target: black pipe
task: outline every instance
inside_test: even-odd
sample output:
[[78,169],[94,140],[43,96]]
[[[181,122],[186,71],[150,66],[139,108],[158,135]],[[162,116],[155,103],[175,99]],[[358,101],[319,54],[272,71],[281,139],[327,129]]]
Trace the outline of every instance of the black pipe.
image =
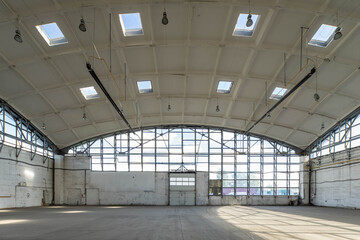
[[116,111],[120,116],[126,124],[131,131],[135,134],[134,130],[133,129],[125,117],[122,112],[118,107],[105,88],[96,74],[92,68],[90,63],[88,62],[87,61],[86,65],[89,72],[94,79],[105,95],[112,105]]
[[245,130],[245,135],[248,135],[249,132],[272,111],[286,99],[296,90],[310,78],[316,71],[315,67],[313,68],[312,68],[310,72],[296,85],[286,94],[271,108],[258,120],[246,131]]
[[53,177],[52,190],[52,200],[51,205],[55,205],[55,158],[54,156],[53,162],[53,166],[52,173]]

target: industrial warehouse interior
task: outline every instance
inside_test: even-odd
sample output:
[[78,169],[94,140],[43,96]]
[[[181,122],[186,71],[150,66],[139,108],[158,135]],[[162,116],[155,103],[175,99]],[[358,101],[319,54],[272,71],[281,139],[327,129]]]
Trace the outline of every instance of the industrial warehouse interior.
[[0,239],[177,239],[181,240],[258,239],[360,239],[360,0],[0,0]]

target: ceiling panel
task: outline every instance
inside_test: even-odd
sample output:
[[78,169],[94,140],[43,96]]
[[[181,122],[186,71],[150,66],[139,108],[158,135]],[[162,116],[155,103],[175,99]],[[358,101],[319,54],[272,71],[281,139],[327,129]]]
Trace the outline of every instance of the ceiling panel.
[[25,78],[32,82],[38,89],[43,89],[51,86],[63,84],[65,82],[61,78],[54,70],[50,65],[49,63],[41,61],[39,61],[35,62],[29,63],[25,65],[21,65],[19,68],[20,72],[25,76]]
[[190,47],[189,54],[188,62],[188,66],[189,70],[196,71],[212,72],[213,68],[214,70],[217,55],[218,49],[217,47],[207,46],[203,46],[205,47]]
[[33,88],[18,74],[14,71],[10,69],[6,69],[0,72],[1,85],[0,89],[0,93],[3,98],[10,98],[18,94],[24,93],[24,92],[33,90]]
[[192,10],[192,14],[191,18],[192,22],[191,27],[191,39],[221,40],[223,29],[226,19],[229,8],[228,6],[202,5],[195,5]]
[[45,100],[42,96],[38,94],[33,94],[35,95],[27,95],[17,98],[14,99],[10,101],[10,104],[14,105],[17,109],[21,109],[22,112],[31,119],[31,116],[38,116],[43,114],[47,114],[53,111],[51,107]]
[[283,62],[283,54],[278,53],[274,52],[260,51],[256,56],[254,61],[251,67],[250,74],[260,75],[265,76],[272,77],[276,72],[276,71]]
[[242,73],[244,65],[251,50],[247,49],[232,47],[224,47],[223,49],[222,47],[221,55],[219,60],[219,64],[217,70],[218,72],[227,74],[232,73],[238,74]]
[[61,87],[61,88],[52,89],[44,91],[44,94],[47,98],[57,110],[66,109],[66,108],[79,106],[80,104],[74,95],[69,88],[65,87]]
[[99,104],[90,105],[86,108],[90,113],[92,117],[95,122],[102,122],[106,121],[113,120],[115,115],[114,114],[112,107],[105,103],[97,103]]
[[186,50],[185,46],[180,46],[182,45],[177,46],[161,45],[163,46],[158,46],[156,47],[157,67],[159,72],[184,72],[185,70],[185,56]]
[[88,126],[77,127],[79,128],[74,128],[74,130],[78,136],[82,139],[86,139],[91,137],[97,135],[97,131],[95,127],[92,125],[86,125]]
[[189,95],[206,95],[208,94],[210,89],[211,81],[212,80],[210,76],[205,76],[191,75],[187,77],[186,92]]
[[252,114],[253,110],[254,103],[250,102],[246,102],[236,101],[233,106],[233,108],[231,111],[231,117],[235,118],[239,118],[246,119]]
[[290,48],[296,43],[300,36],[300,28],[304,26],[309,26],[314,15],[310,13],[306,13],[297,11],[285,10],[280,10],[276,16],[273,24],[269,25],[269,30],[272,34],[268,34],[265,40],[265,44],[269,44],[287,47]]
[[124,49],[125,54],[128,65],[129,70],[134,73],[141,72],[154,72],[155,69],[154,62],[153,50],[152,47],[130,47]]

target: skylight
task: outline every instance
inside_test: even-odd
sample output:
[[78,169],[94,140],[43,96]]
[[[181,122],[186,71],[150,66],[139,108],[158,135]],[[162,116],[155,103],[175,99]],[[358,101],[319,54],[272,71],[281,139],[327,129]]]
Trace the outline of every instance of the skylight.
[[137,81],[137,85],[139,90],[139,93],[151,93],[153,92],[152,87],[151,81]]
[[120,21],[123,33],[125,37],[130,36],[144,35],[143,30],[141,20],[140,13],[128,13],[124,14],[119,14]]
[[218,82],[217,93],[222,93],[226,94],[230,93],[233,82],[229,81],[220,81]]
[[311,45],[319,47],[326,47],[330,44],[333,39],[335,32],[335,31],[337,27],[335,26],[324,24],[322,24],[312,38],[309,43],[309,45]]
[[239,16],[233,32],[233,36],[237,36],[250,37],[252,36],[254,32],[259,19],[260,15],[258,15],[252,14],[252,16],[253,24],[249,27],[246,26],[248,14],[243,14],[242,12]]
[[270,99],[279,100],[284,96],[287,91],[287,89],[286,88],[276,87],[272,93],[270,97]]
[[94,99],[99,98],[99,96],[97,92],[93,86],[88,87],[80,88],[80,90],[82,94],[86,100],[90,100]]
[[37,25],[36,27],[39,32],[49,46],[54,46],[68,43],[68,42],[64,35],[58,26],[55,22],[51,23],[41,25]]

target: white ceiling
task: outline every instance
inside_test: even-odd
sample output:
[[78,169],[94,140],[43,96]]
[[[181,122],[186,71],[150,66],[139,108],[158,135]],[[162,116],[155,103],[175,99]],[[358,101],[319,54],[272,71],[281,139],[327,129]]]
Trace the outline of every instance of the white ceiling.
[[[313,98],[316,86],[314,76],[271,113],[271,118],[265,119],[251,131],[304,149],[328,129],[359,106],[360,102],[360,17],[359,0],[251,0],[251,13],[262,15],[252,38],[234,37],[232,33],[239,13],[248,13],[248,1],[190,1],[165,1],[169,23],[166,27],[161,24],[164,1],[66,0],[0,0],[0,96],[40,128],[44,120],[47,127],[44,132],[60,149],[85,139],[127,128],[124,123],[101,92],[87,70],[85,64],[89,56],[96,55],[95,46],[100,56],[110,63],[109,24],[109,13],[112,14],[112,40],[111,58],[112,72],[122,90],[118,90],[102,62],[90,62],[113,99],[123,107],[124,114],[133,128],[169,124],[191,124],[223,127],[246,131],[276,102],[271,100],[265,107],[266,85],[269,93],[277,86],[283,86],[284,77],[283,62],[286,53],[286,69],[287,89],[292,87],[313,67],[312,62],[296,79],[289,81],[299,71],[300,40],[300,27],[310,27],[303,41],[307,43],[322,23],[336,25],[339,21],[344,36],[338,41],[333,41],[326,49],[304,45],[304,60],[308,57],[315,61],[318,66],[318,92],[321,98],[317,103]],[[70,43],[49,48],[34,26],[56,21]],[[123,37],[118,14],[126,12],[140,12],[145,35],[134,37]],[[101,97],[95,100],[86,101],[80,93],[79,87],[95,86]],[[135,84],[139,80],[152,80],[153,93],[140,95]],[[230,80],[234,83],[230,94],[216,94],[218,80]],[[20,29],[24,41],[21,45],[13,40],[16,26]],[[82,14],[87,24],[87,32],[81,32],[78,28]],[[124,67],[126,63],[127,69],[126,100],[125,95]],[[83,110],[87,115],[87,121],[82,120]],[[220,112],[215,111],[217,103],[220,107]],[[321,130],[321,123],[325,123],[325,129]],[[171,103],[171,112],[166,110]]]

